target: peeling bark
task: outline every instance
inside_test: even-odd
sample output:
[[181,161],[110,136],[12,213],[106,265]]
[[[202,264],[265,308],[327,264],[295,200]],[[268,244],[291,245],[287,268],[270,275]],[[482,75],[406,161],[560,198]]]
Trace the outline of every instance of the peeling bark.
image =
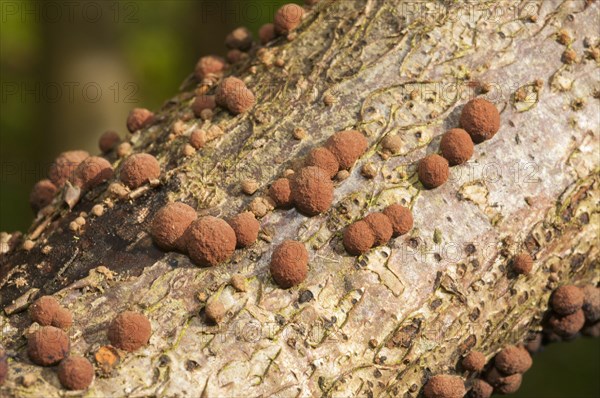
[[[135,151],[154,153],[164,169],[161,183],[118,200],[104,186],[87,194],[71,209],[59,200],[37,218],[25,238],[36,242],[33,250],[16,249],[1,255],[0,268],[2,340],[11,356],[9,379],[0,391],[8,396],[58,396],[62,394],[54,371],[33,366],[27,358],[23,335],[31,323],[25,309],[38,295],[53,294],[73,312],[72,351],[92,358],[100,347],[108,344],[105,330],[115,314],[128,308],[144,312],[152,321],[153,333],[149,347],[123,357],[109,374],[99,372],[88,396],[416,396],[430,373],[456,373],[459,356],[475,348],[490,358],[504,345],[521,343],[533,332],[540,331],[551,290],[563,283],[599,283],[599,254],[599,63],[586,57],[584,37],[594,37],[599,21],[598,4],[578,1],[422,2],[360,0],[326,1],[308,15],[293,41],[279,40],[235,68],[234,74],[245,78],[258,103],[249,113],[234,117],[221,110],[209,123],[189,117],[194,88],[190,83],[158,112],[158,123],[132,137]],[[366,133],[371,146],[345,181],[336,184],[334,207],[324,215],[308,218],[293,210],[269,212],[261,221],[261,239],[250,248],[236,251],[231,262],[212,268],[197,268],[184,255],[156,250],[147,232],[153,214],[169,200],[182,200],[196,207],[200,214],[228,217],[247,208],[284,170],[297,167],[303,156],[335,131],[355,127]],[[451,180],[437,190],[423,190],[415,175],[415,161],[437,149],[442,132],[457,125],[462,104],[483,88],[501,111],[501,131],[491,140],[477,146],[471,162],[451,169]],[[416,226],[410,233],[357,259],[344,253],[340,232],[352,221],[396,201],[411,206]],[[285,239],[301,239],[310,250],[310,275],[300,287],[282,291],[270,279],[268,264],[273,246]],[[192,157],[183,158],[182,150],[194,128],[223,133]],[[207,297],[219,296],[228,312],[219,326],[208,326],[202,311]],[[529,277],[511,275],[509,264],[513,254],[527,249],[536,261]],[[564,47],[555,40],[561,27],[571,32],[578,61],[570,66],[562,62]],[[101,217],[87,216],[87,224],[76,234],[67,227],[72,220],[99,202],[110,206]],[[398,156],[380,157],[379,141],[397,133],[405,143]],[[242,194],[239,183],[250,176],[262,187],[251,197]],[[229,283],[236,272],[247,277],[247,292],[237,292]],[[360,167],[369,161],[379,170],[374,180],[361,177]],[[168,139],[175,122],[184,120],[185,136]],[[42,380],[26,388],[19,379],[30,372]],[[309,132],[303,141],[292,138],[296,127]],[[273,65],[279,57],[285,61],[283,68]]]

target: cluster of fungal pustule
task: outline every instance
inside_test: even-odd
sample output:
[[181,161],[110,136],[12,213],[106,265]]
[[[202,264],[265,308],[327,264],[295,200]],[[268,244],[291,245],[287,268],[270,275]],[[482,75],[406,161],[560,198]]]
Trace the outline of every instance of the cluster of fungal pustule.
[[433,189],[442,185],[448,180],[450,173],[449,167],[463,164],[471,158],[474,152],[474,143],[480,143],[493,137],[500,128],[500,115],[495,105],[482,98],[475,98],[467,103],[464,107],[460,117],[461,128],[453,128],[446,132],[442,137],[440,144],[440,150],[441,156],[437,154],[430,154],[419,161],[417,171],[419,179],[425,188]]
[[186,252],[186,243],[184,234],[190,225],[197,219],[197,215],[195,209],[184,203],[180,202],[168,203],[156,213],[152,222],[150,233],[155,244],[160,248],[166,251],[176,250],[182,252]]
[[335,132],[327,141],[324,146],[312,149],[304,160],[304,166],[288,177],[280,178],[273,182],[269,189],[269,195],[276,207],[285,209],[295,206],[298,211],[308,216],[314,216],[325,212],[330,208],[333,201],[334,187],[332,179],[339,171],[349,169],[366,150],[368,146],[368,142],[363,134],[355,130]]
[[42,296],[30,305],[29,310],[29,314],[32,321],[36,322],[42,326],[53,326],[64,330],[68,330],[72,326],[73,320],[71,312],[65,308],[61,306],[59,302],[52,296]]
[[150,232],[154,242],[160,249],[167,251],[175,250],[187,254],[193,262],[201,266],[215,266],[229,259],[232,255],[236,248],[243,248],[251,245],[257,240],[260,226],[253,213],[245,212],[238,214],[226,221],[216,217],[208,216],[198,218],[195,210],[189,205],[179,202],[164,205],[155,215],[151,225]]
[[[547,326],[551,332],[563,339],[571,339],[584,328],[586,321],[590,324],[597,322],[600,314],[600,293],[595,289],[587,288],[588,296],[584,295],[584,290],[577,286],[573,285],[563,285],[554,290],[550,298],[550,306],[552,311],[548,319]],[[584,304],[586,304],[586,311],[584,311]]]
[[486,372],[485,379],[488,384],[493,387],[495,393],[504,394],[511,394],[517,391],[520,387],[522,380],[522,375],[532,367],[532,359],[529,353],[524,347],[511,345],[504,348],[495,356],[493,366]]
[[348,226],[344,232],[343,241],[344,246],[347,252],[353,255],[360,255],[365,253],[373,247],[384,245],[394,236],[399,236],[407,233],[413,227],[413,219],[412,214],[408,208],[398,204],[389,205],[383,212],[378,212],[372,213],[363,219],[355,222]]

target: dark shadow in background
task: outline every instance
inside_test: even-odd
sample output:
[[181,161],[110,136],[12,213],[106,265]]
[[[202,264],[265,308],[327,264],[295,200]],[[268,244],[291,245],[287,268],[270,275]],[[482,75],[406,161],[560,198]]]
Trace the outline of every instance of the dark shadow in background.
[[[36,181],[45,177],[48,166],[59,152],[72,149],[85,149],[92,153],[97,153],[96,141],[103,131],[113,129],[126,136],[125,119],[131,107],[141,106],[156,110],[163,102],[176,93],[179,85],[193,69],[195,63],[201,55],[212,54],[225,55],[224,38],[229,31],[240,25],[248,26],[255,35],[262,24],[271,21],[274,11],[285,2],[280,0],[134,1],[108,1],[79,2],[5,1],[0,2],[0,78],[1,82],[0,115],[0,231],[26,230],[32,219],[28,201],[29,191]],[[533,369],[526,374],[521,391],[514,397],[599,397],[600,345],[598,339],[580,339],[574,342],[553,345],[535,357]]]

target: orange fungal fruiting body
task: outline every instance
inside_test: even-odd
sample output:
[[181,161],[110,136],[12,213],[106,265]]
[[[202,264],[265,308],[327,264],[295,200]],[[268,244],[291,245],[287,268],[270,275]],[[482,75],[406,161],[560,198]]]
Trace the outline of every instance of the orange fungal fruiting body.
[[295,29],[301,22],[304,15],[304,9],[300,6],[296,4],[291,3],[283,6],[276,11],[274,18],[274,23],[275,31],[279,34],[286,34]]
[[187,229],[197,218],[196,211],[189,205],[179,202],[168,203],[157,212],[152,222],[150,233],[155,244],[160,248],[164,250],[177,250],[185,253],[186,247],[184,234]]
[[228,223],[218,218],[210,216],[206,216],[200,218],[192,223],[185,234],[188,253],[192,261],[201,266],[214,266],[229,259],[235,250],[236,246],[236,236],[234,231]]
[[51,203],[58,190],[56,186],[48,179],[44,179],[37,182],[32,189],[29,198],[29,202],[32,209],[36,214],[37,212]]
[[481,372],[486,364],[486,359],[484,354],[478,351],[472,351],[463,358],[461,363],[463,368],[468,371],[475,372]]
[[273,182],[269,189],[269,195],[270,197],[278,208],[284,208],[284,209],[292,207],[293,203],[292,197],[291,184],[289,178],[279,178]]
[[160,176],[160,166],[156,158],[149,154],[143,153],[139,153],[129,156],[123,163],[120,170],[120,178],[122,182],[130,188],[133,189],[137,188],[153,179],[158,179]]
[[143,108],[135,108],[130,111],[127,120],[127,127],[128,131],[132,133],[136,131],[146,127],[153,123],[154,119],[154,113],[147,109]]
[[292,199],[297,209],[301,212],[309,216],[313,216],[327,211],[330,207],[333,200],[334,186],[327,172],[315,166],[309,166],[303,168],[293,175],[291,183]]
[[336,158],[338,161],[340,169],[348,169],[364,154],[368,147],[368,142],[365,136],[357,130],[348,130],[335,133],[326,141],[325,146]]
[[440,144],[440,150],[444,158],[447,159],[451,166],[463,164],[470,159],[474,151],[474,146],[470,135],[463,129],[456,128],[450,130],[443,135]]
[[227,65],[223,58],[217,56],[209,55],[200,58],[197,63],[195,67],[194,74],[197,79],[201,81],[202,80],[209,75],[221,75],[227,67]]
[[257,240],[260,227],[260,223],[256,220],[255,216],[252,212],[246,211],[235,216],[228,221],[230,226],[234,230],[236,238],[236,246],[240,248],[249,246]]
[[412,229],[413,225],[413,217],[411,211],[407,208],[399,204],[393,204],[385,208],[383,212],[389,219],[391,221],[394,234],[393,236],[399,236],[405,234]]
[[50,366],[56,364],[67,356],[70,350],[70,343],[69,338],[63,330],[52,326],[44,326],[28,336],[28,355],[31,361],[36,364],[42,366]]
[[93,156],[87,158],[79,164],[74,173],[73,180],[74,185],[79,187],[84,191],[92,189],[112,178],[114,174],[112,166],[107,160],[101,157]]
[[449,164],[446,159],[436,154],[431,154],[420,160],[418,164],[418,173],[419,179],[425,188],[430,189],[436,188],[444,184],[448,180],[449,174]]
[[98,145],[101,152],[105,154],[110,152],[120,143],[121,139],[118,133],[114,131],[106,131],[100,137]]
[[108,338],[112,345],[120,349],[131,352],[135,351],[148,344],[151,334],[151,323],[145,315],[131,311],[126,311],[117,315],[110,324],[107,332]]
[[55,160],[50,167],[48,175],[49,179],[60,189],[72,176],[78,165],[84,160],[89,157],[89,152],[78,150],[62,152]]
[[532,367],[532,359],[528,351],[522,347],[512,346],[507,346],[496,355],[494,362],[495,367],[505,375],[510,375],[518,373],[524,373]]
[[270,23],[265,24],[260,27],[259,31],[259,38],[261,42],[261,44],[265,45],[271,41],[276,37],[275,28],[274,24]]
[[70,356],[62,361],[59,365],[57,375],[62,386],[70,390],[84,390],[88,388],[92,382],[94,377],[94,369],[91,363],[86,358],[79,356]]
[[360,255],[367,252],[375,243],[375,235],[369,224],[362,220],[353,223],[347,227],[344,232],[343,241],[344,246],[347,252],[353,255]]
[[306,158],[305,163],[306,166],[315,166],[320,168],[329,174],[330,178],[332,178],[336,175],[339,170],[339,163],[333,153],[327,149],[323,147],[319,147],[310,151],[310,152]]
[[384,213],[376,212],[369,215],[363,219],[369,226],[374,233],[375,239],[374,246],[378,246],[386,244],[391,238],[393,234],[393,227],[391,221]]
[[533,260],[529,254],[525,252],[522,252],[515,256],[512,263],[512,267],[514,271],[518,274],[528,275],[531,271],[533,267]]
[[215,100],[218,105],[226,108],[234,114],[244,113],[254,106],[255,102],[255,97],[252,91],[248,89],[243,81],[234,77],[226,77],[218,87],[215,96]]
[[251,48],[253,39],[252,34],[248,28],[244,27],[238,27],[228,34],[225,41],[226,46],[231,49],[235,49],[243,51],[247,51]]
[[270,273],[277,284],[282,288],[289,288],[297,285],[304,281],[308,273],[308,253],[304,245],[300,242],[290,240],[286,240],[274,249],[271,259],[270,266]]
[[426,398],[462,398],[466,395],[466,391],[463,380],[459,376],[445,375],[435,375],[428,380],[423,389],[423,396]]
[[563,285],[554,290],[550,299],[550,304],[554,313],[561,315],[568,315],[573,313],[582,308],[584,301],[583,291],[578,287],[574,285]]
[[500,127],[500,116],[498,111],[494,104],[482,98],[475,98],[467,103],[463,109],[460,118],[460,124],[462,128],[468,132],[471,137],[473,142],[477,144],[490,139],[497,133]]
[[203,110],[207,109],[214,110],[216,107],[215,95],[208,95],[202,94],[196,96],[191,106],[191,108],[194,113],[196,117],[200,117]]

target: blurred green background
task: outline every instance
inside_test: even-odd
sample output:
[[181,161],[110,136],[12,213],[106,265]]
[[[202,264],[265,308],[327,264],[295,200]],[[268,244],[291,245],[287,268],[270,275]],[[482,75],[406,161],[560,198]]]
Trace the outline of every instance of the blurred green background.
[[[138,106],[156,109],[176,92],[181,82],[191,73],[198,58],[206,54],[225,55],[224,37],[230,30],[243,25],[251,29],[255,35],[262,24],[270,22],[276,9],[286,2],[281,0],[119,1],[108,0],[76,2],[0,1],[0,78],[1,82],[0,125],[0,231],[26,230],[33,218],[28,202],[29,191],[36,181],[45,177],[48,166],[59,152],[72,149],[83,149],[97,153],[97,139],[104,130],[113,129],[125,136],[125,120],[130,108]],[[600,339],[579,339],[573,342],[552,345],[535,357],[533,369],[526,375],[522,388],[514,397],[600,397]]]

